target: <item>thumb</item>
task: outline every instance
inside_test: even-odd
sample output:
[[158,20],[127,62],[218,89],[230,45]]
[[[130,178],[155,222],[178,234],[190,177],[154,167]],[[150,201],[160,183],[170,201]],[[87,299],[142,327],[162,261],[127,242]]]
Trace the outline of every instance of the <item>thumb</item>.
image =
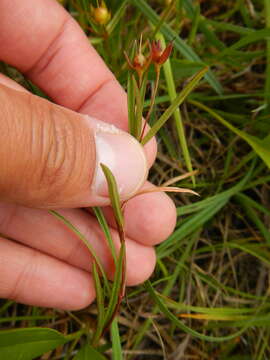
[[139,143],[130,135],[108,124],[87,116],[76,113],[41,98],[25,92],[17,91],[0,84],[0,167],[0,200],[20,204],[25,206],[47,208],[99,206],[109,204],[107,184],[99,163],[107,165],[115,176],[118,186],[121,198],[125,199],[133,195],[143,184],[147,175],[147,164],[143,149]]

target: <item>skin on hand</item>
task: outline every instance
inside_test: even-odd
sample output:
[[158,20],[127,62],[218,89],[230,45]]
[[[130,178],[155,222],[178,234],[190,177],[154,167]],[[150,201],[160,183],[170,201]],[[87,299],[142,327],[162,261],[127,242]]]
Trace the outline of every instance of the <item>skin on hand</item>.
[[[123,130],[127,131],[127,107],[126,94],[93,48],[78,25],[55,0],[0,0],[0,59],[16,67],[51,97],[55,103],[74,111],[88,115],[114,125]],[[42,202],[36,203],[36,197],[32,195],[16,198],[16,192],[9,192],[8,198],[3,198],[5,194],[1,193],[0,214],[0,232],[15,241],[0,238],[0,296],[28,304],[66,309],[77,309],[87,306],[95,297],[93,282],[90,272],[89,252],[76,236],[44,210],[32,208],[42,206]],[[127,257],[127,284],[135,285],[147,279],[151,274],[155,265],[155,254],[152,246],[164,240],[173,230],[176,218],[174,204],[164,193],[150,193],[133,198],[126,207]],[[108,274],[113,274],[112,261],[102,233],[95,218],[88,212],[79,208],[82,204],[73,203],[65,204],[58,199],[53,207],[60,208],[60,212],[85,234],[96,250]],[[27,97],[30,109],[41,101],[30,95],[23,95],[13,90],[26,91],[17,84],[1,75],[0,82],[4,94],[12,94],[13,102],[19,104],[22,98]],[[156,154],[156,144],[153,139],[145,148],[149,168],[153,162]],[[112,230],[114,241],[119,248],[119,243],[110,208],[106,208],[105,213]],[[15,105],[13,118],[29,121],[27,111],[19,110],[19,106]],[[0,110],[0,127],[5,125],[10,112],[6,112],[4,117]],[[16,154],[18,163],[23,155],[23,144]],[[13,172],[16,191],[20,191],[19,181],[15,182],[17,172]],[[71,188],[72,184],[66,181],[62,189]],[[59,116],[69,111],[59,107]],[[81,116],[72,113],[71,117],[81,121]],[[11,177],[2,184],[4,189]],[[29,185],[35,176],[28,178]],[[56,105],[51,105],[54,110]],[[36,139],[33,135],[32,142]]]

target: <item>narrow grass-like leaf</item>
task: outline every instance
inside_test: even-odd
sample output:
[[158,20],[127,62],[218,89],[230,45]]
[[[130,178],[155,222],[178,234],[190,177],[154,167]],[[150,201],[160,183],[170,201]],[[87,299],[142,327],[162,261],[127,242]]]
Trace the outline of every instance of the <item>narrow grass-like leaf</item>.
[[61,221],[79,237],[86,246],[94,259],[98,266],[98,268],[101,273],[102,274],[104,283],[108,292],[110,292],[110,286],[106,275],[102,265],[100,261],[93,248],[89,242],[79,230],[68,220],[57,212],[53,210],[48,210],[50,211],[48,212]]
[[73,359],[74,360],[106,360],[106,357],[104,356],[93,347],[88,344],[85,344],[78,352]]
[[176,317],[168,308],[163,301],[157,294],[149,281],[145,282],[145,286],[148,292],[151,297],[155,302],[159,308],[160,312],[162,312],[164,316],[165,316],[177,327],[188,334],[205,341],[216,342],[221,342],[230,340],[235,338],[236,337],[241,335],[246,329],[246,327],[235,333],[227,336],[220,337],[208,336],[200,333],[194,330],[187,326]]
[[238,33],[241,35],[248,35],[255,32],[255,30],[251,28],[241,26],[229,23],[229,22],[216,21],[211,19],[205,19],[206,23],[210,24],[212,26],[218,31],[229,31],[233,32]]
[[[177,280],[177,278],[181,276],[181,272],[184,267],[184,264],[187,259],[190,255],[190,252],[194,244],[194,243],[197,239],[199,232],[196,232],[189,240],[185,249],[178,260],[173,273],[166,283],[166,285],[162,293],[162,294],[165,298],[169,295],[173,288]],[[151,319],[147,319],[142,327],[140,328],[136,337],[134,348],[141,342],[151,324]],[[155,305],[152,311],[152,315],[156,315],[158,311],[158,307],[159,306]]]
[[[209,25],[208,27],[206,20],[207,20],[204,16],[200,15],[198,18],[198,27],[205,37],[209,43],[210,44],[220,50],[222,50],[226,47],[224,43],[223,42],[219,40],[215,33]],[[183,7],[184,7],[189,18],[194,22],[194,18],[196,17],[196,10],[198,11],[196,8],[196,3],[191,2],[188,0],[183,0]]]
[[112,359],[115,360],[122,360],[123,358],[123,353],[121,343],[121,337],[119,333],[119,331],[117,318],[116,316],[111,325],[111,332],[112,350]]
[[199,25],[200,21],[200,3],[199,3],[194,6],[194,15],[192,19],[192,24],[188,39],[188,41],[187,41],[190,46],[193,44],[194,40],[195,40]]
[[117,261],[114,277],[114,279],[109,302],[104,322],[105,324],[104,331],[108,328],[113,320],[114,317],[117,312],[121,302],[124,292],[125,288],[126,268],[126,249],[124,233],[124,218],[122,212],[119,194],[116,182],[114,176],[108,167],[104,164],[100,164],[106,178],[109,191],[109,194],[116,222],[121,244],[119,255]]
[[242,193],[238,193],[236,197],[242,199],[240,200],[244,201],[250,206],[258,210],[267,216],[269,216],[270,218],[270,210],[268,209],[264,206],[256,201],[252,199],[248,196]]
[[196,86],[208,70],[208,68],[204,68],[195,75],[180,93],[174,100],[167,110],[163,113],[156,123],[155,123],[142,140],[142,145],[144,145],[154,136],[155,136],[158,131],[166,122],[174,112],[183,102],[190,93]]
[[122,242],[120,250],[118,260],[115,272],[113,285],[112,290],[110,295],[110,299],[104,322],[106,328],[111,324],[112,320],[118,309],[119,303],[119,299],[121,299],[123,294],[122,295],[123,273],[123,269],[125,261],[126,251],[125,246],[125,242]]
[[199,320],[216,321],[233,321],[250,319],[250,316],[244,315],[222,315],[214,314],[216,315],[206,314],[199,314],[181,313],[183,314],[179,314],[178,317],[185,318],[195,319]]
[[100,164],[101,167],[103,171],[107,181],[109,192],[111,203],[111,205],[114,211],[114,215],[118,226],[122,228],[124,228],[124,219],[122,213],[119,194],[115,178],[110,170],[106,165],[102,164]]
[[127,94],[128,96],[128,117],[129,133],[135,137],[135,97],[134,84],[132,78],[133,77],[131,73],[129,73],[128,76]]
[[237,200],[241,205],[245,211],[248,218],[255,224],[262,235],[265,239],[268,244],[269,246],[270,244],[270,232],[264,224],[260,219],[256,212],[250,204],[250,202],[246,201],[246,198],[248,197],[239,196],[235,195],[237,196],[235,197]]
[[100,337],[103,331],[105,314],[104,301],[104,292],[101,284],[100,277],[98,272],[96,263],[94,261],[92,269],[92,273],[94,281],[96,294],[97,310],[98,311],[97,324],[93,338],[92,343],[92,344],[96,344],[96,343]]
[[107,24],[106,29],[109,35],[112,33],[120,21],[123,16],[125,10],[128,2],[128,0],[124,0],[123,2],[115,13],[113,17],[109,23]]
[[114,262],[115,266],[116,265],[117,259],[116,251],[114,243],[112,239],[111,232],[103,213],[101,208],[98,207],[94,207],[92,208],[104,234],[111,252]]
[[[181,39],[179,35],[173,30],[171,28],[168,24],[164,23],[160,28],[160,32],[165,36],[166,40],[170,41],[174,41],[174,45],[177,50],[185,57],[190,60],[197,62],[202,62],[199,56],[193,51],[191,47],[189,47],[183,39]],[[145,0],[129,0],[133,5],[140,9],[140,10],[150,21],[156,27],[160,22],[160,18],[153,9],[149,6]],[[219,82],[211,71],[206,74],[205,78],[217,93],[222,93],[222,87]]]
[[134,76],[132,76],[133,85],[135,96],[136,101],[136,105],[135,109],[136,109],[134,132],[135,135],[134,135],[137,140],[141,139],[140,138],[142,126],[142,119],[143,103],[141,97],[141,93],[138,87],[137,81],[136,80]]
[[266,39],[270,37],[270,29],[266,28],[267,29],[257,30],[242,38],[238,41],[228,48],[227,48],[218,55],[219,58],[229,55],[234,53],[234,51],[239,49],[252,43]]
[[194,100],[189,100],[190,103],[207,112],[211,115],[221,123],[232,131],[247,142],[253,149],[261,158],[270,169],[270,135],[269,135],[263,139],[262,140],[254,136],[252,136],[248,134],[243,131],[238,129],[224,119],[214,111],[205,105],[201,103]]
[[[177,302],[167,297],[162,294],[158,295],[161,297],[170,308],[180,311],[187,311],[191,312],[204,314],[209,315],[232,316],[234,315],[253,314],[257,311],[253,308],[243,307],[239,308],[221,307],[206,307],[194,306],[179,302]],[[269,305],[265,305],[265,310],[269,309]]]
[[[227,191],[208,199],[203,200],[197,204],[188,205],[189,212],[191,213],[198,210],[199,207],[200,211],[196,215],[192,215],[185,220],[165,242],[158,246],[157,251],[157,255],[159,259],[161,259],[168,256],[176,250],[179,246],[179,242],[199,228],[214,216],[221,209],[225,206],[231,197],[241,191],[249,180],[254,168],[255,162],[253,162],[248,172],[242,180],[231,189],[227,190]],[[180,213],[179,209],[177,213]]]
[[219,211],[227,204],[229,198],[223,199],[217,203],[210,206],[204,209],[197,214],[191,216],[183,222],[183,224],[178,228],[175,231],[165,242],[158,246],[157,251],[158,260],[168,256],[178,249],[179,245],[179,242],[192,233],[197,230],[208,221]]
[[[188,171],[192,172],[193,171],[191,159],[188,148],[185,133],[183,124],[179,107],[177,107],[173,113],[174,118],[179,142]],[[171,103],[172,103],[177,96],[175,85],[173,77],[170,59],[169,59],[164,63],[163,68],[164,73],[167,85],[167,88]],[[160,40],[162,47],[165,48],[166,47],[165,40],[162,34],[158,33],[156,36],[157,39]],[[195,178],[193,175],[191,178],[194,186],[195,184]]]

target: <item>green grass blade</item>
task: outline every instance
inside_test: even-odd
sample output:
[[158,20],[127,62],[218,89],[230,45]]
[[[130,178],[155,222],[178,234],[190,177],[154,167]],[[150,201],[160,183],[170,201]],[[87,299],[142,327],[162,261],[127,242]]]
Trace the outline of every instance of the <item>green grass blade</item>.
[[123,355],[121,343],[121,337],[119,333],[119,331],[117,317],[113,320],[111,327],[111,332],[112,350],[112,359],[115,360],[121,360],[123,359]]
[[194,105],[207,112],[211,115],[221,123],[232,131],[247,142],[253,149],[261,158],[270,169],[270,134],[262,140],[254,136],[252,136],[248,134],[243,131],[238,129],[224,119],[214,111],[208,107],[203,104],[193,100],[188,101]]
[[104,295],[100,280],[99,274],[98,272],[96,263],[94,261],[92,269],[92,273],[94,280],[95,287],[96,293],[96,298],[98,314],[97,323],[96,329],[93,337],[92,344],[96,344],[96,343],[99,339],[102,333],[104,325],[105,312],[104,303]]
[[[175,48],[186,58],[195,62],[202,62],[199,56],[188,46],[184,40],[179,37],[177,33],[173,30],[165,23],[160,27],[160,32],[165,36],[166,40],[170,41],[174,41]],[[152,8],[147,4],[145,0],[129,0],[133,5],[140,9],[140,10],[149,20],[156,27],[160,22],[160,18]],[[206,75],[206,79],[216,92],[220,94],[222,93],[222,87],[219,82],[210,70]]]
[[248,35],[255,32],[255,30],[254,29],[241,26],[232,24],[230,23],[212,20],[213,19],[205,19],[206,23],[213,26],[217,31],[229,31],[237,33],[241,35]]
[[116,314],[117,308],[119,304],[119,296],[121,299],[121,290],[123,278],[123,268],[126,254],[125,243],[123,242],[120,249],[118,260],[115,272],[113,285],[108,306],[105,317],[105,328],[106,326],[106,329],[113,319],[113,316]]
[[[201,209],[196,215],[192,215],[185,220],[165,242],[158,246],[157,251],[157,255],[159,259],[161,259],[168,256],[176,250],[179,246],[179,242],[187,236],[191,234],[198,229],[215,215],[219,211],[225,206],[231,197],[241,191],[244,187],[252,174],[255,163],[253,162],[248,172],[242,180],[236,185],[231,189],[227,191],[213,197],[209,199],[206,199],[201,202]],[[194,207],[191,212],[198,211]]]
[[[173,113],[174,118],[178,137],[179,143],[181,147],[186,165],[189,172],[193,171],[192,163],[191,160],[188,148],[183,124],[179,107],[177,107]],[[164,63],[163,68],[164,73],[167,85],[167,89],[169,94],[171,104],[177,96],[175,85],[173,77],[170,59],[169,59]],[[156,36],[157,40],[160,40],[163,48],[166,48],[165,40],[162,34],[158,33]],[[194,174],[191,178],[194,186],[195,184],[195,179]]]
[[135,110],[136,108],[135,122],[135,126],[134,131],[135,135],[134,135],[137,140],[139,140],[141,135],[142,127],[142,118],[143,104],[143,100],[141,97],[141,93],[138,87],[137,81],[136,80],[134,76],[132,76],[133,85],[135,96],[136,101],[136,105]]
[[101,167],[103,171],[107,181],[109,192],[111,203],[111,205],[114,211],[114,215],[117,223],[119,227],[124,228],[124,219],[122,213],[119,194],[115,178],[110,170],[106,165],[102,164],[100,164]]
[[209,220],[219,211],[225,206],[229,198],[221,201],[220,200],[218,204],[214,204],[210,207],[208,207],[201,211],[197,215],[191,216],[178,228],[176,230],[165,242],[158,246],[157,250],[157,254],[158,260],[168,256],[174,252],[179,246],[179,242],[189,235],[191,234],[199,228]]
[[194,11],[194,15],[192,18],[192,26],[189,34],[187,43],[191,46],[195,40],[199,25],[200,21],[200,3],[196,4]]
[[252,206],[250,206],[250,202],[248,201],[246,201],[247,196],[240,196],[236,195],[236,198],[243,208],[246,213],[248,218],[252,221],[261,233],[262,235],[265,239],[268,244],[269,246],[270,244],[270,232],[266,227],[257,214],[254,210]]
[[106,29],[109,35],[112,33],[120,21],[123,16],[125,10],[128,2],[128,0],[124,0],[123,2],[115,13],[113,17],[109,23],[107,24]]
[[216,342],[221,342],[230,340],[242,334],[246,329],[246,327],[235,333],[228,336],[219,337],[209,336],[200,333],[194,330],[187,326],[176,317],[168,308],[162,299],[156,293],[154,289],[149,281],[145,282],[145,286],[148,292],[151,297],[155,302],[159,308],[160,312],[164,314],[174,325],[175,326],[179,328],[186,333],[205,341]]
[[128,123],[129,133],[135,137],[136,136],[135,131],[135,99],[134,84],[132,78],[132,74],[130,73],[129,72],[128,77],[127,93],[128,99]]
[[100,271],[103,277],[103,280],[107,290],[108,291],[110,292],[110,286],[106,275],[102,265],[100,261],[93,248],[89,242],[79,230],[69,221],[63,216],[61,215],[57,212],[53,210],[48,210],[50,211],[48,212],[61,221],[81,239],[88,249],[94,260],[97,264]]
[[227,48],[218,55],[219,58],[229,55],[234,54],[234,51],[239,49],[252,43],[266,39],[270,37],[270,29],[266,28],[266,29],[259,30],[252,32],[248,35],[242,38],[238,41],[228,48]]
[[155,136],[158,131],[166,122],[174,112],[183,102],[190,93],[196,86],[204,75],[205,75],[208,70],[208,68],[204,68],[196,74],[186,86],[174,100],[170,106],[161,116],[148,132],[142,140],[142,145],[144,145],[154,136]]
[[115,265],[117,261],[116,249],[111,235],[110,229],[105,218],[101,208],[95,207],[92,208],[104,234],[106,238],[108,246],[109,246],[114,262]]

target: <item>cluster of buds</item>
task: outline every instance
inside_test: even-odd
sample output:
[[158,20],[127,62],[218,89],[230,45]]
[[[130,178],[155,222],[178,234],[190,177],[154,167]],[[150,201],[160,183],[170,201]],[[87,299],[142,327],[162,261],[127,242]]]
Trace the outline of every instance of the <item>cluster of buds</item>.
[[169,57],[172,51],[173,45],[171,41],[164,50],[162,49],[160,41],[153,41],[150,43],[149,41],[149,55],[147,56],[143,55],[141,47],[141,43],[140,41],[139,51],[135,55],[132,62],[126,53],[125,54],[126,59],[130,68],[136,71],[140,79],[148,68],[149,68],[150,64],[154,64],[156,71],[159,71],[160,67],[164,64]]
[[111,18],[111,14],[107,7],[105,2],[102,0],[101,4],[97,7],[90,6],[90,12],[93,19],[96,24],[101,25],[105,25],[109,22]]

